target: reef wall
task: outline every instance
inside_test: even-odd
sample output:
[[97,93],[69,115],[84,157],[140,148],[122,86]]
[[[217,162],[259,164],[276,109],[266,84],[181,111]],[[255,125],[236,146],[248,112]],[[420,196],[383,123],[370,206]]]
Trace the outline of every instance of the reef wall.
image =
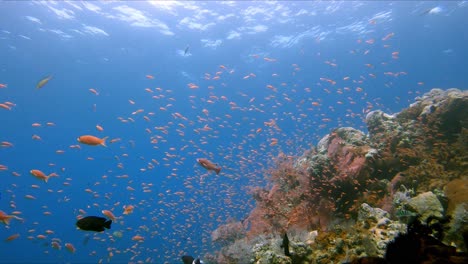
[[[244,231],[226,232],[227,225],[221,227],[226,234],[243,232],[241,237],[226,238],[225,248],[210,258],[217,263],[242,263],[237,261],[234,246],[244,245],[243,262],[247,259],[252,263],[338,263],[362,256],[383,256],[387,245],[399,233],[405,232],[406,223],[418,215],[425,225],[445,224],[446,234],[440,238],[457,246],[457,250],[466,250],[461,233],[467,232],[468,211],[468,91],[433,89],[398,114],[389,115],[379,111],[370,112],[366,118],[369,135],[350,127],[338,128],[320,140],[316,147],[296,159],[282,155],[278,156],[277,165],[270,172],[272,188],[257,188],[252,192],[257,205],[241,225],[228,224]],[[284,233],[290,233],[293,257],[284,256],[281,249],[270,245],[277,244]],[[247,244],[255,250],[249,252]],[[294,247],[301,248],[297,253]]]

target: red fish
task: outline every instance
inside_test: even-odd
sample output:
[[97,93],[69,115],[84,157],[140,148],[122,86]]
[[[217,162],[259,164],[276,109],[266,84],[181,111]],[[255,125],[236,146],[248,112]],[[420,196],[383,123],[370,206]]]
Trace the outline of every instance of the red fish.
[[208,160],[204,158],[200,158],[196,160],[202,167],[209,171],[212,170],[216,172],[216,174],[219,174],[220,170],[221,172],[221,167],[217,166],[217,164],[215,164]]

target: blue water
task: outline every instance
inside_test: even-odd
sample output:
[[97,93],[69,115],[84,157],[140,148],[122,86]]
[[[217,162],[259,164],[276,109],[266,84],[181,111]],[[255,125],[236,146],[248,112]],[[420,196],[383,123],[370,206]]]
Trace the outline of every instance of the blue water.
[[[54,263],[58,262],[85,263],[107,262],[122,263],[143,261],[155,263],[179,263],[182,254],[198,256],[213,252],[220,247],[211,242],[211,232],[231,219],[243,220],[254,206],[249,189],[268,184],[266,172],[280,153],[298,157],[334,128],[340,126],[351,126],[366,131],[364,120],[367,111],[379,109],[393,114],[408,106],[415,98],[435,87],[467,89],[468,83],[466,20],[468,16],[468,2],[409,2],[405,1],[347,2],[225,2],[73,1],[63,2],[1,1],[0,6],[0,83],[7,87],[0,89],[0,103],[12,102],[11,110],[0,108],[0,141],[11,142],[15,146],[0,148],[0,164],[8,167],[0,172],[0,209],[8,214],[15,212],[22,220],[12,219],[9,225],[0,224],[0,240],[19,233],[18,239],[0,243],[0,263]],[[101,210],[111,210],[117,218],[111,229],[101,233],[90,233],[75,229],[75,224],[80,208],[90,215],[102,216]],[[87,134],[121,140],[105,147],[84,145],[77,142],[78,137]],[[195,160],[202,157],[208,158],[223,168],[219,175],[204,170]],[[32,169],[59,174],[45,183],[29,174]],[[49,74],[53,78],[39,90],[35,85]],[[133,214],[123,215],[123,205],[135,205]],[[65,248],[65,243],[72,243],[76,250],[73,254]],[[55,239],[61,246],[60,250],[50,247]],[[145,238],[140,242],[132,241],[136,234]],[[264,125],[272,120],[276,122],[277,128]],[[99,132],[95,125],[101,125],[105,131]],[[122,231],[122,237],[117,237],[114,231]],[[33,195],[35,200],[27,199],[24,195]],[[197,85],[196,89],[188,88],[190,83]],[[89,92],[92,87],[99,95]],[[69,147],[80,144],[80,149]],[[270,144],[275,137],[277,145]],[[32,139],[33,134],[42,140]]]

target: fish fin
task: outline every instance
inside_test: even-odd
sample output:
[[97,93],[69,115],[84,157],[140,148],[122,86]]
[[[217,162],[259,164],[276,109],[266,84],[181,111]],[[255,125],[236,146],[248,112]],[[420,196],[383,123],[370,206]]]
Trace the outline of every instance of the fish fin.
[[44,180],[46,183],[47,183],[50,177],[51,176],[46,176]]
[[110,137],[107,136],[103,138],[102,137],[102,142],[99,144],[105,147],[107,147],[106,142],[106,140]]
[[9,225],[10,219],[12,218],[8,217],[2,220],[5,225]]
[[112,220],[109,220],[104,223],[104,227],[108,229],[111,229]]
[[220,173],[221,169],[221,167],[217,167],[219,168],[214,169],[217,175]]

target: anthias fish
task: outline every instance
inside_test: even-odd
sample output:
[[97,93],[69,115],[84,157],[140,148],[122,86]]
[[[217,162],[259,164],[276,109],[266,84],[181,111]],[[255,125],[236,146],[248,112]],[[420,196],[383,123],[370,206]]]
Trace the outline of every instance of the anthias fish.
[[77,139],[80,143],[93,146],[97,146],[100,145],[106,147],[106,139],[109,137],[100,138],[90,135],[85,135],[81,136]]
[[87,216],[77,221],[76,224],[77,227],[82,230],[89,231],[101,232],[105,230],[106,229],[104,228],[109,229],[111,228],[112,220],[107,220],[106,218],[95,216]]
[[208,160],[204,158],[200,158],[196,160],[201,166],[209,171],[212,170],[216,172],[216,174],[219,174],[220,170],[221,172],[221,167],[217,166],[217,164],[215,164]]

